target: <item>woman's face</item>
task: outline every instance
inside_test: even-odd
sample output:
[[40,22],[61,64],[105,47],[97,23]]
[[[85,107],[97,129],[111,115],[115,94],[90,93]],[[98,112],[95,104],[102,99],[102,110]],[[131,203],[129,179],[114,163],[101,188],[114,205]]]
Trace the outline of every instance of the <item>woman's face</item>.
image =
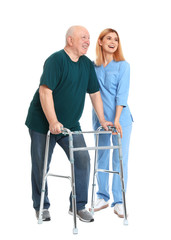
[[117,50],[118,46],[118,37],[116,33],[115,32],[111,32],[104,36],[102,40],[99,40],[99,45],[102,46],[103,52],[105,53],[112,54]]

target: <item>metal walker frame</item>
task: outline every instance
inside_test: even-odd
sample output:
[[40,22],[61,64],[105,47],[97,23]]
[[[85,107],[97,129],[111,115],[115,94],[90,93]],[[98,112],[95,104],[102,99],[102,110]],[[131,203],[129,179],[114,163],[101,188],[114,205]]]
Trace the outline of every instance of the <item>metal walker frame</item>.
[[[117,130],[113,127],[108,127],[110,131],[101,131],[103,127],[99,127],[96,131],[80,131],[72,132],[68,129],[66,128],[62,128],[61,130],[62,134],[67,135],[69,135],[69,158],[71,165],[71,177],[69,176],[65,176],[53,174],[47,172],[47,166],[49,149],[50,135],[50,131],[48,131],[46,139],[45,155],[44,160],[44,165],[43,174],[42,185],[41,196],[39,214],[38,220],[38,224],[42,224],[43,222],[42,218],[45,193],[45,187],[48,175],[49,176],[51,176],[65,178],[69,179],[71,181],[72,195],[72,201],[73,221],[74,223],[73,234],[77,234],[78,232],[76,217],[77,213],[76,200],[75,179],[74,168],[74,152],[77,151],[95,150],[94,170],[93,175],[92,193],[91,204],[91,213],[94,214],[94,198],[95,192],[94,194],[96,184],[95,183],[95,177],[97,172],[100,172],[117,174],[120,176],[122,187],[122,193],[124,209],[124,225],[128,225],[125,194],[124,181],[123,172],[122,153],[121,138],[119,133],[117,133],[118,139],[118,145],[116,146],[98,146],[99,136],[99,134],[108,134],[116,131]],[[102,169],[97,169],[98,150],[104,150],[107,149],[119,149],[120,171],[120,172],[113,171]],[[73,143],[73,134],[83,134],[85,133],[92,133],[96,135],[96,142],[95,147],[80,147],[74,148]]]

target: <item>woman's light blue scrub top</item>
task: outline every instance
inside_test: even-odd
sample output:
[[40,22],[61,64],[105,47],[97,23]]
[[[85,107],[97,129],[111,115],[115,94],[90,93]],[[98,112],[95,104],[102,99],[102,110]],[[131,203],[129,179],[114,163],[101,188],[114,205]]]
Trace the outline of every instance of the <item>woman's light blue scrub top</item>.
[[[100,87],[100,91],[103,103],[104,112],[105,118],[108,121],[114,122],[116,110],[116,106],[119,105],[123,106],[123,109],[121,113],[120,119],[119,121],[122,127],[125,127],[131,125],[133,120],[130,110],[127,104],[128,95],[129,91],[130,75],[130,67],[129,63],[125,61],[121,61],[117,62],[113,60],[105,67],[103,65],[99,66],[95,65],[95,69],[98,80]],[[93,109],[93,125],[94,129],[97,129],[99,125],[99,121]]]

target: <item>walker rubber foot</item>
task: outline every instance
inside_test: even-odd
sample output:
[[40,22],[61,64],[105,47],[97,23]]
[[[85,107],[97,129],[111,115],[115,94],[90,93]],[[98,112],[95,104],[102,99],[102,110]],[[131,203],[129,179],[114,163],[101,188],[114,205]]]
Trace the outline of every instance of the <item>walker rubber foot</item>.
[[94,209],[92,208],[91,207],[90,212],[93,216],[94,214]]
[[78,229],[76,228],[73,229],[73,234],[78,234]]
[[42,219],[39,219],[38,222],[38,224],[42,224],[43,223]]
[[123,224],[126,225],[128,225],[128,220],[126,219],[125,218]]

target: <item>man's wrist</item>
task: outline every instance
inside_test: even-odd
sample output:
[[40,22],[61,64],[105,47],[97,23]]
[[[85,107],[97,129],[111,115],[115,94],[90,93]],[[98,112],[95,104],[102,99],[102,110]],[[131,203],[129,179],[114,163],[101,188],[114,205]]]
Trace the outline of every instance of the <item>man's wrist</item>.
[[60,122],[57,120],[53,121],[55,120],[51,121],[50,120],[49,125],[59,124],[58,123]]

